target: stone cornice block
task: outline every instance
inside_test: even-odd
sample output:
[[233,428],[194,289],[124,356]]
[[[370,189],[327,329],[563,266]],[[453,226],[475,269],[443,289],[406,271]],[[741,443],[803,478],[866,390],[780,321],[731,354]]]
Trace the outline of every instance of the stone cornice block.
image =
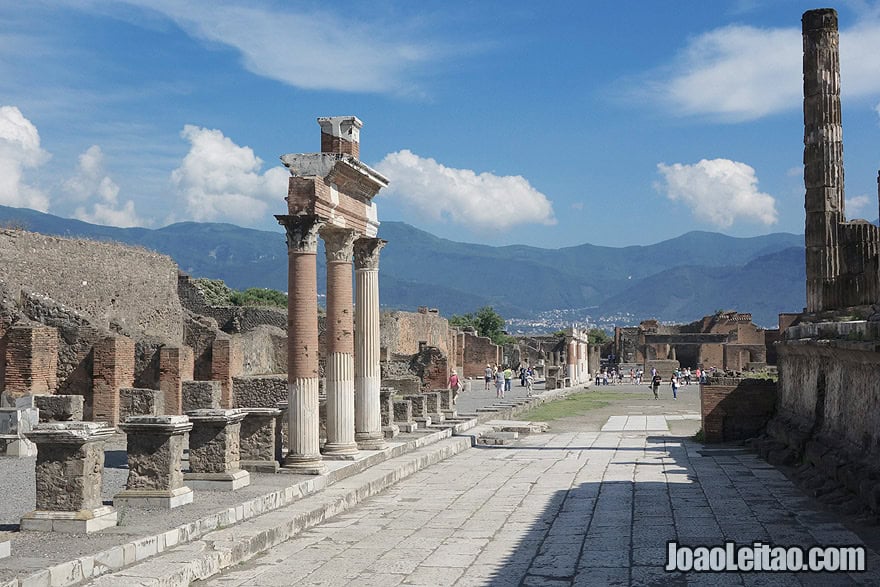
[[243,411],[236,409],[201,409],[189,411],[185,414],[193,424],[232,424],[240,422],[248,415]]
[[134,416],[127,418],[125,422],[118,426],[126,433],[147,431],[157,433],[180,434],[192,430],[192,423],[187,416],[175,415],[166,415],[164,416]]
[[37,444],[82,444],[106,439],[115,433],[115,429],[105,422],[82,422],[56,423],[37,424],[31,431],[24,433],[28,439]]

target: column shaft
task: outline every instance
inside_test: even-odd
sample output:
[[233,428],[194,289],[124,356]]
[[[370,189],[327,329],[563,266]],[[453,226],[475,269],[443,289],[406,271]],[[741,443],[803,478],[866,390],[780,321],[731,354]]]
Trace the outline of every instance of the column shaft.
[[378,265],[378,254],[386,241],[373,238],[363,238],[355,242],[356,307],[355,312],[355,438],[360,448],[376,450],[385,448],[384,436],[381,425],[381,413],[380,392],[381,376],[379,355],[380,351]]

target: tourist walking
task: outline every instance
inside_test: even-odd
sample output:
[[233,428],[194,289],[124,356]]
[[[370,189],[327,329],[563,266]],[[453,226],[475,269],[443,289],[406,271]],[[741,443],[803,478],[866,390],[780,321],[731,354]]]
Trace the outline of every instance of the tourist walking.
[[659,399],[659,389],[662,382],[662,379],[660,375],[655,373],[652,379],[651,385],[654,396],[655,399]]
[[679,383],[679,379],[674,374],[671,379],[671,386],[673,398],[674,400],[677,399],[677,392],[680,384]]
[[503,370],[504,386],[504,392],[511,391],[512,383],[513,371],[508,367]]
[[448,389],[453,392],[453,403],[461,391],[463,386],[461,381],[455,370],[453,369],[448,381]]
[[504,398],[504,388],[505,382],[503,372],[499,370],[495,372],[494,378],[496,393],[496,398]]
[[525,378],[527,390],[527,397],[532,397],[533,376],[530,368],[527,372],[526,370]]
[[494,379],[494,374],[493,370],[491,366],[487,364],[484,373],[485,386],[484,390],[490,390],[490,382]]

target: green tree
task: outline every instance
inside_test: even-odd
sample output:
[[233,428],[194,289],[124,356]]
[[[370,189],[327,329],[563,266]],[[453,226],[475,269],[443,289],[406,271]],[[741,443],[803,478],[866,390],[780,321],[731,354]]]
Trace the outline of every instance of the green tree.
[[450,324],[458,328],[472,327],[476,330],[478,335],[488,337],[496,344],[503,345],[511,342],[514,338],[507,335],[503,332],[505,321],[490,305],[482,308],[475,313],[469,313],[462,315],[453,315],[449,320]]
[[283,293],[276,290],[260,288],[249,288],[243,291],[236,291],[230,294],[229,300],[233,305],[240,306],[269,306],[287,308],[287,296]]
[[588,331],[588,339],[590,344],[604,344],[610,340],[610,338],[606,332],[602,329],[598,328],[593,328]]

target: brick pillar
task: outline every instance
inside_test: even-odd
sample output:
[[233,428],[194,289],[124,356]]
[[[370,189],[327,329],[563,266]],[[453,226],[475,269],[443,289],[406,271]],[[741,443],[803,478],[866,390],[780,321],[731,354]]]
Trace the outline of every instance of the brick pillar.
[[120,395],[120,388],[132,388],[134,379],[135,345],[133,340],[124,336],[110,336],[98,342],[94,348],[93,373],[93,421],[106,421],[115,426],[119,421]]
[[193,379],[194,363],[193,353],[191,347],[160,347],[159,368],[159,388],[163,392],[165,415],[182,415],[182,381]]
[[326,368],[327,416],[327,440],[322,451],[325,457],[336,458],[353,458],[358,449],[355,439],[354,360],[354,337],[352,291],[352,276],[353,244],[358,235],[352,230],[326,225],[320,233],[325,245],[327,268]]
[[380,397],[381,372],[380,365],[380,326],[378,273],[379,253],[388,241],[376,238],[361,238],[356,241],[354,250],[356,283],[355,330],[355,439],[360,449],[377,450],[385,448]]
[[327,153],[349,154],[359,159],[359,131],[363,124],[356,116],[341,116],[339,117],[322,117],[317,119],[321,129],[321,151]]
[[8,329],[5,356],[6,360],[5,375],[5,394],[8,400],[12,401],[16,398],[26,395],[45,394],[54,394],[57,388],[58,336],[57,328],[42,326],[16,326]]
[[316,259],[318,231],[322,225],[321,219],[313,215],[276,215],[276,219],[286,230],[288,254],[288,386],[289,450],[285,458],[284,467],[294,472],[306,474],[320,474],[325,470],[319,449],[319,404],[318,391],[319,369],[319,353],[317,303],[317,274]]
[[233,392],[232,378],[243,373],[243,365],[240,341],[236,338],[229,338],[216,338],[212,346],[211,373],[211,381],[220,381],[222,390],[220,407],[228,409],[233,407]]

